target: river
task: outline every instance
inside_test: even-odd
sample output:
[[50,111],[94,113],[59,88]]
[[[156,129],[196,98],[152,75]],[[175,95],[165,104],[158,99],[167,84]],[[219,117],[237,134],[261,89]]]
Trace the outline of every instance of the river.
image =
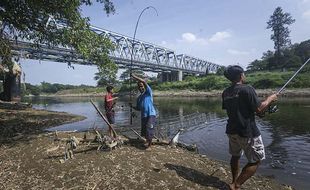
[[[292,185],[295,189],[310,189],[310,98],[280,98],[277,103],[279,111],[273,114],[267,115],[263,118],[257,118],[257,124],[261,131],[266,149],[266,158],[258,170],[258,174],[273,178],[281,183]],[[155,98],[154,102],[159,112],[158,121],[159,130],[157,134],[161,137],[166,137],[171,138],[180,127],[184,129],[180,136],[180,141],[187,144],[196,144],[200,154],[204,154],[213,159],[229,163],[230,156],[228,153],[228,140],[225,134],[225,129],[227,117],[225,111],[221,109],[221,100],[217,98]],[[96,127],[103,128],[107,128],[103,121],[96,113],[96,111],[89,102],[89,98],[82,97],[76,98],[44,98],[27,98],[25,101],[32,103],[35,108],[57,111],[62,111],[85,116],[88,118],[76,123],[67,124],[52,128],[51,130],[78,130],[80,131],[89,130]],[[125,132],[129,122],[129,110],[125,99],[120,99],[116,106],[116,125],[121,127]],[[103,110],[103,98],[93,98],[97,105]],[[139,117],[134,117],[133,123],[139,130]],[[247,161],[243,157],[242,164]]]

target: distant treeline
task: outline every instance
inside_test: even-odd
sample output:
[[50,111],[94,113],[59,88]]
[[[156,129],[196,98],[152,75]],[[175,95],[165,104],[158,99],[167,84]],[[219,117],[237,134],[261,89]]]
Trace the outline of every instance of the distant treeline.
[[[158,90],[162,91],[169,90],[189,90],[189,89],[201,91],[206,90],[206,91],[211,90],[222,90],[230,85],[230,82],[222,75],[212,74],[202,77],[187,77],[184,81],[174,82],[164,82],[166,83],[151,82],[150,84],[154,90]],[[286,72],[264,72],[246,73],[246,83],[247,83],[258,89],[269,89],[267,88],[275,89],[279,88],[293,75],[294,71],[290,71]],[[290,88],[310,88],[310,77],[309,72],[305,72],[297,75],[291,82],[287,87]]]
[[36,96],[42,94],[52,94],[57,93],[61,91],[66,91],[71,90],[75,92],[73,93],[82,93],[89,92],[90,89],[97,89],[97,88],[92,86],[86,85],[67,85],[55,83],[53,84],[46,82],[41,82],[41,84],[39,85],[34,85],[27,83],[26,82],[22,89],[22,93],[25,95],[34,95]]
[[[279,55],[274,53],[275,52],[268,50],[270,51],[265,52],[260,60],[255,60],[249,64],[248,68],[247,66],[247,71],[253,72],[256,71],[276,71],[274,70],[282,71],[286,71],[297,70],[309,57],[310,59],[310,40],[307,40],[302,42],[298,44],[298,43],[292,45],[283,50]],[[310,71],[310,64],[303,69],[303,72]]]
[[[161,91],[178,90],[188,90],[203,91],[218,90],[222,90],[230,85],[230,83],[223,75],[215,74],[208,74],[207,76],[201,77],[187,76],[184,81],[171,82],[167,82],[161,83],[157,80],[149,81],[148,84],[153,88],[151,89]],[[27,95],[54,94],[71,94],[94,93],[105,93],[105,87],[96,87],[85,85],[80,85],[76,86],[74,85],[52,84],[43,81],[40,85],[32,85],[26,82],[23,94]],[[287,80],[293,75],[295,71],[289,71],[285,72],[246,72],[246,82],[254,87],[258,89],[277,89],[284,85]],[[310,88],[310,77],[309,72],[304,72],[297,75],[291,82],[286,88]],[[123,84],[120,88],[120,92],[127,93],[125,92],[130,92],[130,88],[129,84]],[[137,91],[136,83],[131,84],[131,89]],[[115,91],[118,91],[119,87],[116,87]]]

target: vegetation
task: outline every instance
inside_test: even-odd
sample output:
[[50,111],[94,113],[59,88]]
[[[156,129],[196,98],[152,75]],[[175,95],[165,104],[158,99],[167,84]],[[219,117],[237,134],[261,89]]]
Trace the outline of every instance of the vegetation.
[[[274,41],[275,52],[269,50],[263,54],[260,60],[257,59],[250,63],[247,69],[249,72],[264,71],[290,71],[297,70],[310,56],[310,40],[303,41],[299,44],[297,43],[292,46],[289,37],[290,30],[289,32],[288,26],[294,23],[295,21],[289,13],[284,13],[281,7],[277,7],[267,23],[267,29],[272,29],[273,33],[270,38]],[[304,68],[302,72],[306,72],[310,70],[310,66]]]
[[69,85],[59,84],[57,83],[53,84],[45,82],[43,82],[39,85],[32,85],[26,82],[22,89],[23,93],[23,95],[32,95],[37,96],[41,94],[56,94],[54,93],[62,94],[66,93],[67,94],[75,94],[92,93],[96,93],[105,92],[105,89],[102,87],[96,87],[85,85],[79,85],[77,86],[73,85]]
[[[295,21],[291,16],[289,13],[284,13],[281,7],[277,7],[267,23],[267,29],[272,29],[273,33],[271,36],[271,38],[274,42],[275,53],[276,63],[277,65],[280,61],[280,58],[281,54],[285,47],[286,47],[291,44],[291,42],[289,38],[289,34],[290,32],[287,26],[285,25],[290,25],[294,23]],[[272,65],[268,65],[270,70]]]
[[[174,82],[166,82],[161,84],[155,83],[151,84],[153,89],[162,91],[169,90],[194,90],[201,91],[218,90],[222,90],[230,85],[230,83],[225,77],[221,75],[210,74],[204,77],[187,77],[184,81]],[[292,76],[294,72],[293,71],[289,72],[266,72],[246,73],[246,82],[254,87],[258,89],[263,89],[272,88],[274,89],[279,88],[284,85],[287,80]],[[303,73],[298,75],[294,79],[288,86],[288,88],[310,88],[310,77],[309,73]]]
[[[82,58],[91,62],[99,66],[99,71],[107,69],[111,72],[105,74],[106,78],[111,77],[111,78],[115,77],[117,66],[109,59],[108,54],[110,50],[114,48],[109,39],[90,30],[89,18],[81,16],[81,6],[90,6],[93,2],[97,2],[103,4],[103,9],[108,15],[115,12],[114,6],[111,0],[98,0],[94,1],[88,0],[39,0],[41,1],[33,0],[22,1],[18,0],[0,0],[0,56],[1,63],[0,65],[11,70],[13,66],[11,49],[12,41],[20,39],[33,42],[36,46],[35,47],[39,48],[40,44],[45,44],[51,46],[60,46],[70,48],[76,50],[78,54],[82,56]],[[51,17],[52,18],[68,27],[57,28],[55,24],[50,24]],[[4,89],[4,93],[9,93],[10,89]]]
[[[257,60],[257,59],[250,63],[247,69],[249,72],[264,71],[272,70],[273,71],[294,71],[298,69],[306,60],[310,58],[310,40],[306,40],[298,44],[298,43],[295,44],[290,46],[283,50],[280,57],[279,58],[280,62],[276,64],[276,60],[275,53],[271,51],[270,50],[264,53],[261,59],[262,60]],[[309,72],[310,70],[310,64],[309,64],[303,68],[302,72]]]
[[[222,90],[230,85],[230,81],[229,81],[222,75],[212,74],[202,77],[198,77],[190,76],[186,77],[184,81],[172,82],[167,82],[161,83],[157,80],[153,79],[148,82],[152,87],[152,89],[160,91],[179,90],[209,91],[214,90]],[[101,93],[105,92],[105,87],[96,87],[92,86],[82,85],[74,86],[76,85],[51,84],[43,81],[40,85],[32,85],[26,82],[24,86],[22,84],[22,91],[23,95],[36,95],[34,96],[45,94],[70,94]],[[287,80],[293,75],[294,71],[282,72],[246,72],[246,82],[254,87],[258,89],[275,89],[279,88],[284,85]],[[310,88],[310,77],[309,72],[304,72],[306,73],[301,73],[296,76],[286,88]],[[116,87],[116,91],[126,92],[135,91],[137,90],[135,84],[132,84],[130,89],[129,82],[119,83],[120,87]]]

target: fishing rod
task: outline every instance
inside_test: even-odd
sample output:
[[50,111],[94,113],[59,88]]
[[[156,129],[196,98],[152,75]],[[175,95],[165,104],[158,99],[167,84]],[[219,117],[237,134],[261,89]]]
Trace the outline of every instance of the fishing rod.
[[[299,68],[287,82],[278,90],[276,94],[279,95],[285,88],[295,77],[305,66],[310,60],[310,58],[308,58],[306,62]],[[266,111],[270,114],[273,113],[277,112],[279,110],[277,105],[270,105]]]
[[[130,68],[129,71],[129,80],[130,96],[130,103],[132,103],[132,97],[131,80],[132,70],[133,60],[134,48],[135,44],[135,40],[136,34],[140,19],[142,15],[146,10],[151,8],[152,9],[156,11],[157,17],[158,15],[158,13],[155,7],[151,6],[147,6],[149,7],[144,8],[141,12],[136,23],[133,39],[132,43],[131,52]],[[133,115],[132,106],[130,106],[130,125],[132,125],[132,121]]]
[[294,74],[283,86],[280,90],[278,90],[277,94],[280,94],[291,81],[300,71],[301,69],[302,71],[302,69],[310,60],[310,58],[308,58],[308,60],[297,70]]

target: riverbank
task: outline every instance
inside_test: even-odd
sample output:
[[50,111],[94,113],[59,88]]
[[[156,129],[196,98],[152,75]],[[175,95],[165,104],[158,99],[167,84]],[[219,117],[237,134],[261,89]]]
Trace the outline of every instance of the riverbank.
[[[59,141],[54,141],[54,137],[52,133],[44,133],[43,129],[66,122],[72,122],[82,119],[82,117],[65,113],[52,112],[40,110],[27,109],[23,110],[8,110],[0,109],[1,123],[1,128],[12,128],[9,140],[1,143],[0,150],[0,189],[227,189],[227,185],[231,180],[229,167],[225,164],[210,159],[205,156],[180,148],[171,148],[166,145],[154,145],[151,151],[145,151],[140,144],[125,140],[125,144],[121,147],[111,151],[97,151],[97,145],[79,144],[75,151],[74,158],[63,163],[59,161],[64,157],[65,142]],[[278,183],[271,179],[257,175],[244,184],[244,189],[256,190],[259,189],[292,189],[292,188]],[[70,136],[82,137],[83,133],[64,133],[65,138]]]
[[[221,97],[223,91],[221,90],[203,91],[181,90],[183,91],[154,91],[154,96],[163,97]],[[310,97],[310,89],[306,88],[308,89],[286,89],[285,91],[281,92],[281,96],[286,97]],[[272,89],[257,89],[256,91],[259,97],[264,97],[276,92],[276,90]]]
[[[201,91],[189,90],[176,90],[162,91],[154,90],[153,92],[153,96],[156,97],[221,97],[222,91],[222,90]],[[281,92],[281,96],[284,97],[310,97],[310,88],[305,88],[301,89],[285,89],[285,90]],[[104,93],[88,93],[72,94],[68,94],[61,92],[54,94],[48,94],[42,95],[40,96],[49,97],[98,97],[102,97],[106,94]],[[276,92],[276,90],[274,89],[257,89],[256,91],[259,97],[264,97]],[[121,96],[124,95],[124,96],[128,95],[127,91],[126,93],[122,93],[118,94]]]
[[[83,116],[76,115],[63,112],[58,112],[42,110],[38,110],[30,108],[25,108],[20,109],[15,107],[12,109],[6,109],[0,108],[0,142],[2,142],[19,139],[29,135],[35,135],[41,133],[45,129],[67,123],[77,122],[85,119],[85,117]],[[13,105],[16,106],[16,104]]]

